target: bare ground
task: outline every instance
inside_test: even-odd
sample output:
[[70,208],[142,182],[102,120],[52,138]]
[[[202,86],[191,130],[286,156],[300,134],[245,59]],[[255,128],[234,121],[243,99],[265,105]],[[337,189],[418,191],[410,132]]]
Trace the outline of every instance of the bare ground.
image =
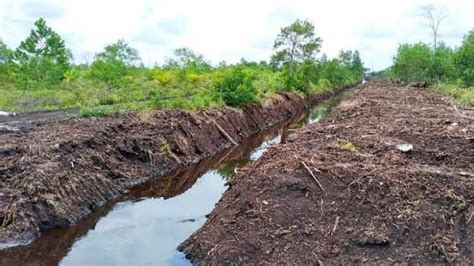
[[[474,112],[472,108],[455,107],[445,98],[424,88],[404,87],[381,80],[373,80],[340,104],[322,123],[311,125],[291,136],[288,143],[271,148],[260,160],[238,171],[230,186],[204,226],[180,246],[194,264],[326,264],[391,263],[451,263],[471,265],[474,257]],[[395,147],[399,144],[413,144],[413,150],[404,153]]]

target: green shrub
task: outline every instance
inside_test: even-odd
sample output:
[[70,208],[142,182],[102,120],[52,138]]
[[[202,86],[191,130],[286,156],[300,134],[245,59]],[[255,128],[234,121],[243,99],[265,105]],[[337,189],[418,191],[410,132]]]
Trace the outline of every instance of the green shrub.
[[457,85],[447,85],[445,84],[440,86],[434,87],[434,91],[435,90],[454,99],[457,103],[473,106],[474,104],[474,88],[470,87],[464,88]]
[[474,86],[474,30],[472,30],[465,36],[462,44],[457,51],[454,56],[454,61],[456,68],[458,77],[462,80],[465,86]]
[[425,81],[429,78],[431,52],[430,47],[426,44],[422,43],[418,43],[413,45],[409,44],[400,45],[398,49],[397,54],[394,59],[393,72],[397,77],[404,81],[410,82],[413,81]]
[[124,40],[118,40],[117,42],[106,46],[103,52],[97,54],[95,60],[92,64],[90,73],[92,77],[105,82],[116,87],[124,85],[124,77],[132,72],[135,65],[140,59],[137,50],[131,47]]
[[256,77],[249,71],[246,72],[241,66],[230,68],[221,81],[216,84],[216,89],[219,95],[226,104],[230,106],[237,107],[241,107],[247,103],[252,102],[256,100],[257,92],[256,88],[252,84]]
[[120,112],[120,108],[117,106],[101,106],[97,107],[85,107],[80,109],[80,116],[85,117],[95,117],[108,116]]

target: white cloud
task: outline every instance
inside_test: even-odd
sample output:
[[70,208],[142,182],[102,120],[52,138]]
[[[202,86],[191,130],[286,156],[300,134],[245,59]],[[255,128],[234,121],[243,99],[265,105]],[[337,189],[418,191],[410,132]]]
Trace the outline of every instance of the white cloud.
[[399,42],[431,41],[429,31],[422,27],[419,15],[419,7],[428,3],[445,8],[449,16],[441,27],[441,38],[450,45],[457,45],[467,31],[474,27],[472,12],[474,8],[474,1],[468,0],[451,1],[447,0],[436,0],[429,2],[421,0],[378,1],[374,0],[345,1],[339,0],[326,1],[296,0],[251,0],[230,1],[208,0],[195,1],[177,0],[139,0],[129,1],[121,0],[109,1],[87,0],[0,0],[0,37],[13,48],[28,35],[36,16],[44,16],[50,26],[63,36],[76,58],[81,61],[99,51],[107,44],[123,38],[139,49],[141,57],[146,64],[151,65],[156,62],[163,62],[164,58],[171,55],[174,48],[188,47],[204,55],[215,63],[224,60],[231,62],[237,61],[244,57],[250,60],[267,60],[272,52],[272,44],[281,27],[290,23],[297,18],[308,19],[315,23],[316,33],[323,38],[322,52],[335,57],[340,49],[359,49],[367,66],[379,69],[388,66]]

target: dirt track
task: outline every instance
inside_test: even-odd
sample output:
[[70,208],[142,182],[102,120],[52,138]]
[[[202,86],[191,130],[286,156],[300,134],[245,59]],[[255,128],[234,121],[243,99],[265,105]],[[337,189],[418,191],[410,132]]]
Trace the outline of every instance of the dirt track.
[[[312,125],[291,136],[288,143],[271,148],[260,160],[238,172],[230,186],[204,226],[179,247],[194,263],[203,264],[233,263],[238,264],[313,264],[396,263],[456,263],[467,265],[474,263],[474,138],[473,109],[458,107],[456,111],[447,99],[426,89],[396,86],[386,81],[374,80],[344,101],[321,123]],[[412,144],[414,149],[405,153],[397,149],[396,144]]]
[[[268,100],[262,105],[250,104],[241,110],[226,108],[207,110],[192,114],[179,110],[157,111],[145,116],[134,114],[124,114],[109,118],[70,120],[34,123],[17,132],[0,133],[0,248],[29,241],[39,236],[41,232],[74,224],[107,202],[122,195],[129,189],[139,185],[151,178],[166,176],[181,168],[187,167],[218,153],[233,145],[231,140],[239,143],[261,131],[269,129],[294,117],[305,110],[311,103],[295,94],[279,94]],[[332,96],[333,92],[310,99],[314,102],[319,102]]]

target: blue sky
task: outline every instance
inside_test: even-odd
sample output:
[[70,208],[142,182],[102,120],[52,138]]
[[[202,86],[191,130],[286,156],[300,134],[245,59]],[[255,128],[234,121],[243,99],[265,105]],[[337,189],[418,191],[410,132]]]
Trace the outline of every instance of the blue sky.
[[272,44],[281,27],[293,22],[296,18],[307,19],[315,24],[316,34],[323,39],[322,52],[331,57],[336,56],[341,49],[359,49],[367,68],[381,69],[389,66],[399,43],[424,41],[431,42],[430,31],[422,26],[420,6],[431,4],[444,10],[448,16],[441,26],[441,39],[450,45],[458,45],[465,33],[474,28],[474,0],[440,0],[432,1],[414,0],[382,1],[368,0],[350,1],[334,0],[330,1],[308,0],[242,0],[238,1],[208,0],[193,1],[177,0],[137,0],[131,1],[117,0],[113,1],[87,0],[0,0],[0,38],[12,48],[17,46],[28,34],[34,21],[41,16],[65,39],[68,48],[72,50],[76,62],[91,61],[95,53],[101,50],[107,44],[122,38],[139,50],[143,62],[147,65],[159,64],[172,54],[173,48],[188,47],[203,55],[215,64],[223,60],[230,62],[238,61],[243,57],[249,60],[267,60],[272,53]]

